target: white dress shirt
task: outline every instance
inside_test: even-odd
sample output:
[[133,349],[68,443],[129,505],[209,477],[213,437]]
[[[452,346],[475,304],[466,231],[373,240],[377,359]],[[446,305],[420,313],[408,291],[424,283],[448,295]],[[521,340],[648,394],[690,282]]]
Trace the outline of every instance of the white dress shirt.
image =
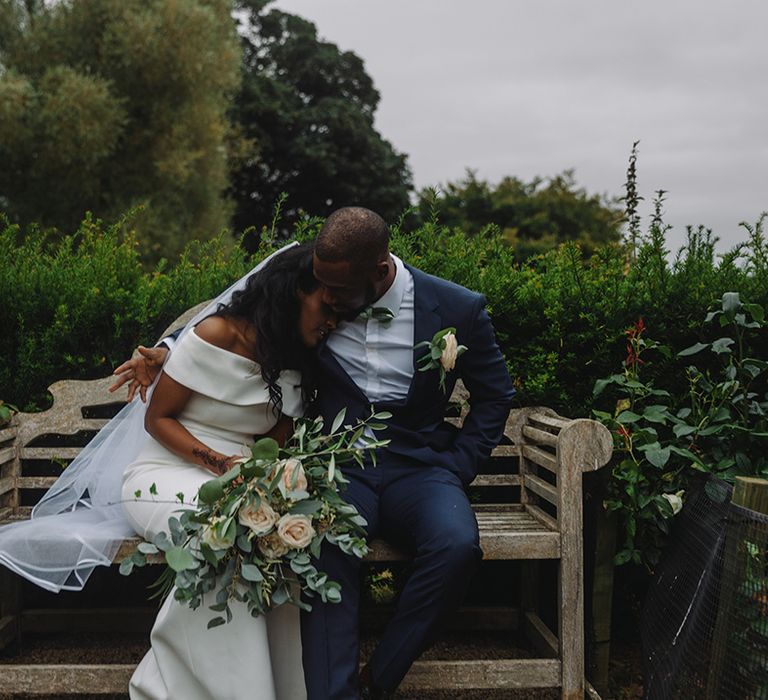
[[351,321],[341,322],[328,339],[327,347],[345,371],[371,402],[398,401],[406,399],[414,372],[413,361],[414,335],[414,287],[413,278],[400,259],[392,255],[396,270],[394,281],[385,294],[373,303],[373,307],[388,307],[395,317],[388,323],[372,318],[368,319],[359,317]]

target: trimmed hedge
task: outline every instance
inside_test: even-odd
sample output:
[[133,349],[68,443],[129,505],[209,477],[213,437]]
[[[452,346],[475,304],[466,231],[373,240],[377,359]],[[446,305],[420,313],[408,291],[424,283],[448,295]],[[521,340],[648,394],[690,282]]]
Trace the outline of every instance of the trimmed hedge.
[[[689,230],[687,243],[670,262],[664,244],[663,226],[657,221],[630,260],[625,246],[607,246],[585,261],[577,244],[567,244],[519,265],[496,229],[472,237],[432,222],[409,234],[394,228],[392,250],[417,267],[485,293],[499,338],[523,405],[546,404],[571,416],[590,415],[594,382],[619,370],[625,353],[625,329],[642,316],[653,338],[680,350],[699,339],[705,314],[727,291],[739,291],[743,299],[768,307],[768,250],[761,222],[745,229],[745,243],[723,257],[715,255],[713,236],[705,229]],[[57,379],[105,376],[140,343],[153,343],[162,329],[187,308],[218,293],[275,248],[266,244],[251,258],[222,236],[209,242],[190,244],[174,266],[164,264],[145,272],[126,220],[107,226],[88,217],[75,235],[63,237],[34,228],[25,231],[0,220],[0,328],[0,399],[27,408],[44,405],[47,385]],[[657,363],[653,380],[672,389],[685,389],[675,363]],[[301,226],[296,233],[302,240],[314,235],[320,223],[316,219]],[[755,349],[756,356],[768,356],[768,347]]]

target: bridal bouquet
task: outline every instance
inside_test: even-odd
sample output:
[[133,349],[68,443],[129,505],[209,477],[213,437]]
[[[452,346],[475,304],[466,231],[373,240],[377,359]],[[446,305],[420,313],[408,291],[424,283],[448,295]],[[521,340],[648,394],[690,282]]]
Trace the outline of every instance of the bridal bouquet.
[[[341,599],[340,586],[312,564],[324,540],[359,558],[366,556],[365,519],[339,495],[347,482],[338,466],[356,461],[361,467],[367,450],[375,461],[375,449],[388,443],[374,438],[372,432],[387,427],[375,421],[387,420],[391,414],[378,412],[354,426],[342,425],[345,416],[342,410],[335,418],[329,434],[322,434],[323,419],[298,419],[293,436],[282,449],[271,437],[258,440],[251,448],[251,454],[220,477],[208,481],[199,489],[196,509],[184,511],[169,520],[170,537],[162,532],[151,542],[140,542],[136,552],[121,562],[120,571],[127,576],[136,567],[164,556],[166,568],[157,583],[159,594],[167,594],[175,586],[175,598],[197,610],[206,594],[215,590],[215,604],[209,608],[219,614],[208,623],[209,628],[231,621],[230,601],[244,602],[254,617],[282,604],[291,603],[303,609],[311,608],[299,595],[299,589],[309,598],[317,596],[324,602],[338,603]],[[183,502],[183,494],[176,495]]]

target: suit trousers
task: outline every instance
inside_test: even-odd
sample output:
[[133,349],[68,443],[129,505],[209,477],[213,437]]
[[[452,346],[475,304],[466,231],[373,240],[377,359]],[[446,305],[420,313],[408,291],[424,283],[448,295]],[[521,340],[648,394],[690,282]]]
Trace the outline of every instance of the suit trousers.
[[[347,467],[343,473],[350,482],[343,498],[355,506],[367,522],[368,540],[380,537],[413,553],[412,571],[400,595],[395,612],[369,662],[373,683],[384,689],[395,689],[414,661],[432,641],[442,619],[460,603],[482,557],[476,520],[460,478],[443,467],[432,467],[391,455],[364,469]],[[303,662],[309,700],[353,700],[359,697],[358,680],[359,650],[359,613],[361,561],[325,543],[316,566],[341,585],[342,603],[323,603],[317,598],[311,599],[312,611],[302,614]]]

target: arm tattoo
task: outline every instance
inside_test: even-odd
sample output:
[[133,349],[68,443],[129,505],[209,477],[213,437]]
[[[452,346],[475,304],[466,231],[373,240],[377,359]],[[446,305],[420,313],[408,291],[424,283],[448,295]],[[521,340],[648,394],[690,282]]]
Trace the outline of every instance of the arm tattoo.
[[202,462],[205,465],[212,468],[219,473],[223,473],[225,470],[227,462],[227,458],[217,457],[213,456],[208,450],[199,448],[193,448],[192,452],[193,456],[198,457]]

